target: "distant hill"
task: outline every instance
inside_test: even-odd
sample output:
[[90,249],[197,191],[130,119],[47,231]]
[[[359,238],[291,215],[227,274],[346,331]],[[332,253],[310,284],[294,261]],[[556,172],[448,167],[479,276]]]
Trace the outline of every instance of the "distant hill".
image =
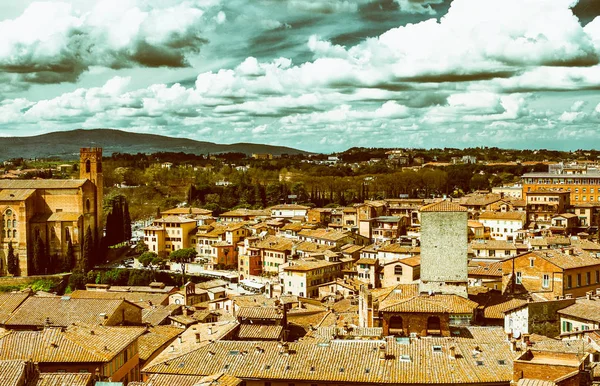
[[248,143],[220,144],[209,142],[197,141],[185,138],[178,138],[149,134],[142,134],[110,129],[94,129],[88,130],[78,129],[78,130],[54,132],[46,134],[28,137],[0,137],[0,160],[5,160],[13,158],[33,158],[58,157],[62,159],[77,159],[80,147],[102,147],[104,156],[114,153],[134,153],[181,152],[195,154],[238,152],[244,153],[249,155],[253,153],[269,153],[274,155],[289,154],[309,154],[309,152],[287,147]]

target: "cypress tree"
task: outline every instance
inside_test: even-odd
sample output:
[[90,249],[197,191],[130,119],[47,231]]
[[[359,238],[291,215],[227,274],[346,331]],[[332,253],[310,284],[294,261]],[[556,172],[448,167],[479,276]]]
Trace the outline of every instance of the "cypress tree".
[[44,274],[46,262],[45,250],[45,246],[42,239],[39,234],[38,235],[34,244],[33,252],[32,265],[32,269],[34,274]]
[[83,246],[82,256],[80,265],[80,269],[84,272],[89,272],[93,258],[93,237],[92,232],[90,227],[88,226],[85,236]]
[[63,259],[62,260],[60,270],[62,272],[70,272],[72,267],[74,266],[74,259],[75,259],[73,246],[70,237],[67,242],[67,246],[66,253]]
[[132,235],[131,219],[128,207],[128,205],[127,201],[124,202],[123,211],[123,224],[124,230],[123,241],[127,241],[131,239]]
[[18,272],[18,264],[19,262],[17,258],[14,253],[13,244],[12,246],[12,241],[9,241],[8,247],[7,262],[7,267],[8,273],[13,274],[11,275],[17,276]]

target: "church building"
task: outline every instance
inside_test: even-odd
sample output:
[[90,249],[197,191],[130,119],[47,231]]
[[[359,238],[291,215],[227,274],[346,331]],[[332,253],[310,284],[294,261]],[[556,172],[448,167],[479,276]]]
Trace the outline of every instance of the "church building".
[[[90,227],[94,240],[98,241],[101,231],[103,187],[102,164],[102,148],[81,148],[80,153],[80,178],[68,180],[52,179],[18,180],[0,180],[0,275],[7,275],[7,257],[10,242],[19,261],[18,276],[28,276],[56,271],[66,257],[68,241],[70,238],[73,248],[75,261],[79,259],[86,231]],[[36,272],[32,261],[34,246],[39,235],[43,243],[47,260],[43,264],[43,272]]]

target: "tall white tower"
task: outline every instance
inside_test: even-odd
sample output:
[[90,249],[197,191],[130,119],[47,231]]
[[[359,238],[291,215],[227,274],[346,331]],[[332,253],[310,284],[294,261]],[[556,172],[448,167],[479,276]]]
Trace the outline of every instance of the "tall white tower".
[[468,297],[467,289],[468,283],[467,255],[468,241],[468,214],[467,209],[449,201],[446,200],[421,207],[421,268],[419,289],[421,293],[430,293],[453,294]]

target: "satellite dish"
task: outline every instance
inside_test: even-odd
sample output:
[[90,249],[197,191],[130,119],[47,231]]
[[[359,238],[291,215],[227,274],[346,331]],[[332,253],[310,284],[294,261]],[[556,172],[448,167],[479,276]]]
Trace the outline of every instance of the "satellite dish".
[[519,339],[521,335],[521,332],[518,330],[516,330],[513,335],[515,339]]

